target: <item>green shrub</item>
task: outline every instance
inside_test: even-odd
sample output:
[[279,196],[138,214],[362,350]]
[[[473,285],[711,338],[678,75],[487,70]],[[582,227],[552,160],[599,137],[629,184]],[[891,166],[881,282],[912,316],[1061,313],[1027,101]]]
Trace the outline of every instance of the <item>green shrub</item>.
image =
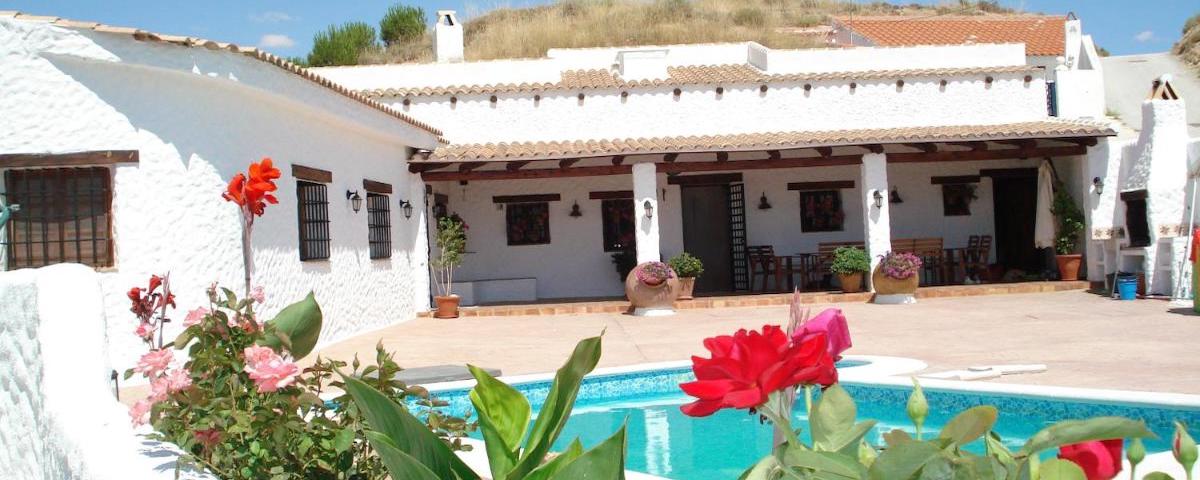
[[766,22],[766,16],[762,10],[752,7],[742,7],[733,12],[732,16],[732,20],[735,25],[751,27],[762,27]]
[[1082,212],[1061,182],[1056,185],[1051,211],[1056,217],[1058,222],[1057,235],[1055,247],[1058,254],[1065,255],[1073,253],[1079,241],[1079,234],[1084,228],[1084,218]]
[[866,272],[870,270],[870,260],[865,250],[859,248],[846,246],[836,249],[834,253],[834,258],[830,269],[833,273],[846,275],[857,273]]
[[380,35],[385,45],[389,46],[418,39],[423,36],[426,30],[425,15],[424,8],[397,4],[390,7],[380,22]]
[[695,278],[701,276],[704,270],[702,262],[697,258],[686,252],[684,252],[671,258],[668,262],[670,266],[676,273],[679,277],[690,278]]
[[363,22],[349,22],[339,26],[329,26],[327,30],[317,33],[314,37],[312,51],[308,54],[307,65],[315,67],[323,66],[352,65],[357,64],[360,56],[364,50],[376,47],[376,33],[373,27]]

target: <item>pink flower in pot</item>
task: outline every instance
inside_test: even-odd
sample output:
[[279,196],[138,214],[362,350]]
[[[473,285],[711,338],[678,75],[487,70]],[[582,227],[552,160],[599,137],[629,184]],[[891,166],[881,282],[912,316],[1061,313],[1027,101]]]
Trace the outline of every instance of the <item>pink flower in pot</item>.
[[636,269],[636,276],[641,283],[650,286],[657,286],[662,284],[668,280],[675,277],[675,272],[664,262],[653,261],[640,264]]

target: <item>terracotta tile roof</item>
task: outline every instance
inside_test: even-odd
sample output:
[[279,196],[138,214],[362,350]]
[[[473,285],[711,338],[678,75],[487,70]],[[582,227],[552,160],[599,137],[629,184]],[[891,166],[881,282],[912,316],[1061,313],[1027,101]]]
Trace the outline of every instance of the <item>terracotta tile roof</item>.
[[1032,56],[1054,56],[1065,55],[1065,16],[1009,15],[984,15],[979,16],[944,16],[922,17],[888,16],[864,17],[835,17],[835,26],[840,23],[879,46],[947,45],[977,43],[1025,43],[1026,54]]
[[248,56],[296,74],[305,79],[335,92],[435,135],[441,143],[446,143],[440,130],[398,111],[390,106],[333,82],[309,70],[270,53],[251,47],[245,47],[230,43],[213,41],[201,38],[154,33],[135,28],[114,26],[93,22],[64,19],[59,17],[30,15],[14,11],[0,11],[0,18],[12,18],[16,20],[47,23],[56,26],[77,29],[86,29],[98,32],[130,35],[134,40],[167,43],[188,47],[201,47],[211,50],[219,50]]
[[1110,136],[1117,133],[1105,124],[1075,120],[1044,119],[1037,121],[992,125],[931,126],[871,129],[748,133],[743,134],[561,141],[472,144],[452,144],[438,148],[427,158],[417,154],[412,160],[418,162],[498,161],[568,158],[647,154],[725,151],[745,151],[918,142],[938,142]]
[[697,85],[722,85],[846,79],[845,80],[926,76],[954,76],[1011,73],[1015,74],[1038,73],[1041,69],[1025,65],[992,67],[888,70],[770,74],[746,64],[724,64],[668,67],[668,77],[661,79],[623,80],[615,73],[603,69],[591,70],[571,70],[563,71],[559,82],[487,84],[375,89],[361,90],[360,93],[371,96],[425,96],[474,95],[504,93],[523,93],[539,91],[636,88]]

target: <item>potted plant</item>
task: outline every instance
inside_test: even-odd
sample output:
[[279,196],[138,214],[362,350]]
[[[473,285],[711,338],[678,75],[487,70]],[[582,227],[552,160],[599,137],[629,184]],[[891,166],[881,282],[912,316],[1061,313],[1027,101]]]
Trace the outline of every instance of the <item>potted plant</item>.
[[639,264],[630,272],[626,279],[625,286],[625,292],[631,304],[633,314],[640,316],[652,316],[669,315],[674,313],[673,307],[679,293],[679,286],[678,275],[665,262],[653,261]]
[[855,293],[860,292],[864,274],[870,270],[870,260],[864,249],[847,246],[835,249],[833,261],[830,267],[831,271],[838,276],[843,292],[848,293]]
[[890,252],[881,256],[881,260],[872,275],[872,284],[876,293],[875,302],[887,304],[898,303],[915,303],[915,293],[919,285],[919,271],[922,265],[921,259],[912,253],[898,252]]
[[686,252],[675,256],[668,261],[669,265],[679,277],[680,290],[679,299],[684,300],[689,300],[693,298],[693,294],[695,279],[703,273],[703,264],[699,259]]
[[436,245],[438,250],[438,256],[430,261],[431,267],[434,271],[434,280],[439,294],[434,297],[436,307],[435,318],[457,318],[459,314],[459,307],[460,297],[452,292],[453,270],[462,264],[465,251],[467,227],[458,214],[440,217],[437,223]]
[[1084,218],[1082,212],[1061,182],[1056,185],[1051,211],[1055,216],[1058,222],[1055,241],[1056,259],[1061,281],[1077,281],[1082,258],[1081,254],[1074,253],[1079,242],[1078,237],[1084,226]]

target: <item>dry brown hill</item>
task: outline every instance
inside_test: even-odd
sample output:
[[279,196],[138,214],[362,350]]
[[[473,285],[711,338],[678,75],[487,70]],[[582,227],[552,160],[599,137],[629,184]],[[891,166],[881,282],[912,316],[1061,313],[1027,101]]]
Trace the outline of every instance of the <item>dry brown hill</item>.
[[1184,62],[1194,67],[1200,67],[1200,12],[1187,20],[1183,28],[1181,39],[1174,45],[1173,52],[1179,56]]

